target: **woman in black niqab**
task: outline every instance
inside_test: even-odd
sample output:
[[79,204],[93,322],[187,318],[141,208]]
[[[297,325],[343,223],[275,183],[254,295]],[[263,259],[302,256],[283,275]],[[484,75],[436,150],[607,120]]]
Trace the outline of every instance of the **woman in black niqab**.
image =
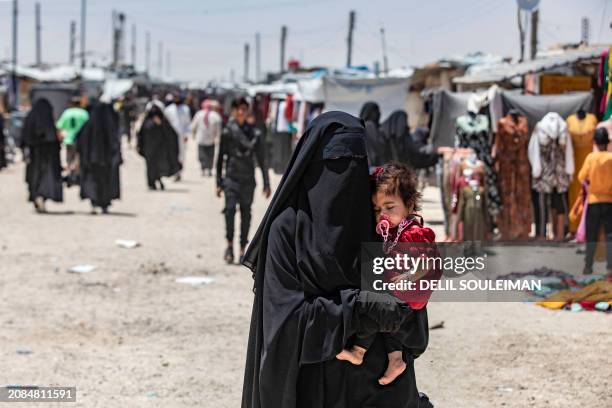
[[146,160],[147,174],[147,180],[149,189],[156,190],[159,183],[160,188],[164,190],[164,185],[161,178],[171,176],[180,171],[182,167],[178,160],[179,147],[177,134],[164,115],[160,107],[153,103],[147,113],[146,111],[144,122],[138,134],[137,146],[138,152]]
[[381,125],[381,131],[384,135],[390,147],[391,157],[386,161],[397,161],[406,163],[416,169],[427,168],[436,164],[439,158],[439,154],[421,152],[411,136],[408,124],[408,116],[404,110],[397,110],[390,115]]
[[386,162],[388,154],[388,147],[383,133],[380,132],[380,124],[381,112],[378,104],[374,102],[366,102],[362,107],[360,113],[360,118],[365,122],[365,129],[366,143],[369,165],[372,166],[378,166],[383,164]]
[[103,213],[107,213],[112,200],[120,198],[120,181],[119,168],[122,163],[118,117],[110,104],[98,103],[91,108],[89,120],[82,128],[77,136],[76,142],[80,160],[80,199],[90,199],[93,213],[98,206],[102,209]]
[[41,212],[45,211],[44,202],[49,199],[58,202],[63,202],[63,196],[60,155],[60,145],[55,126],[52,106],[47,99],[42,98],[36,101],[25,119],[21,136],[21,142],[26,154],[26,180],[29,192],[29,201],[33,202],[37,211]]
[[[244,264],[253,270],[255,297],[251,321],[242,402],[242,408],[340,408],[392,406],[406,408],[419,407],[419,398],[414,377],[412,358],[423,351],[427,342],[427,319],[425,311],[411,314],[410,332],[405,343],[408,369],[393,383],[382,388],[377,381],[386,368],[387,356],[380,336],[368,352],[362,366],[354,366],[335,358],[359,327],[358,311],[363,308],[366,291],[360,291],[360,257],[361,243],[373,240],[373,217],[363,125],[360,120],[342,112],[328,112],[314,120],[300,140],[272,201],[244,258]],[[391,310],[380,320],[398,314]]]

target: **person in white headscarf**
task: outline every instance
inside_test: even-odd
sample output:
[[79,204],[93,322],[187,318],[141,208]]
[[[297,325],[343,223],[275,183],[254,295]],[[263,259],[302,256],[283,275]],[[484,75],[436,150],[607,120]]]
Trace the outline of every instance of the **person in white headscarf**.
[[[188,106],[183,103],[183,98],[176,98],[171,94],[166,95],[166,106],[164,110],[164,114],[171,125],[174,129],[178,136],[179,150],[179,155],[178,160],[184,168],[185,146],[190,132],[191,114]],[[181,171],[175,175],[175,181],[180,181],[181,177]]]
[[219,142],[222,129],[222,117],[215,111],[219,103],[210,99],[205,99],[201,105],[202,109],[195,114],[191,124],[191,131],[198,144],[198,156],[201,166],[202,175],[212,176],[212,170],[214,158],[215,144]]

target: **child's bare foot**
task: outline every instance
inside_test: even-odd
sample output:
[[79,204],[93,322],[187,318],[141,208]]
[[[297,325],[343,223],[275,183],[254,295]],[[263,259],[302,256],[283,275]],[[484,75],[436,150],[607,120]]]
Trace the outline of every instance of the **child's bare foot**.
[[364,355],[367,350],[363,348],[358,346],[354,346],[351,350],[345,349],[336,356],[337,359],[347,361],[355,365],[362,365]]
[[379,384],[384,385],[390,384],[392,382],[401,374],[406,370],[406,364],[403,360],[402,351],[395,351],[388,354],[388,366],[383,376],[379,380]]

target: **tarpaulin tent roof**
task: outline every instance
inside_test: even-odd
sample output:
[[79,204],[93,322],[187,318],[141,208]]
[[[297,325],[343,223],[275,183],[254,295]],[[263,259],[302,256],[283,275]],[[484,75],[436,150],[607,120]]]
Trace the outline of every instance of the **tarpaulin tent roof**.
[[[47,68],[29,67],[18,65],[15,70],[18,76],[32,79],[39,82],[70,82],[80,77],[89,81],[104,81],[107,73],[101,68],[86,68],[81,70],[69,65],[60,65]],[[12,72],[12,66],[8,65],[5,65],[0,72],[6,74]]]
[[323,87],[325,102],[325,110],[340,110],[357,116],[360,112],[362,105],[369,101],[374,101],[379,105],[381,113],[383,119],[394,111],[400,109],[405,109],[410,82],[410,76],[400,77],[351,78],[336,76],[327,76],[323,78]]
[[456,84],[468,84],[472,85],[477,84],[496,83],[506,81],[518,76],[546,71],[557,67],[564,66],[583,60],[591,59],[599,57],[606,48],[600,47],[590,47],[586,48],[561,52],[557,54],[550,54],[545,57],[519,63],[509,64],[502,64],[490,66],[485,66],[473,70],[466,75],[454,78],[453,81]]

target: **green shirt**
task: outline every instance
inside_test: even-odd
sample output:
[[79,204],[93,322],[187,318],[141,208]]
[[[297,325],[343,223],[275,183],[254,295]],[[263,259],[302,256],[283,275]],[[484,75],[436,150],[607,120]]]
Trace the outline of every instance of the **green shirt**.
[[75,143],[76,136],[82,127],[89,119],[89,114],[85,109],[75,107],[66,109],[56,123],[57,128],[64,131],[64,136],[63,143],[66,145],[71,145]]

